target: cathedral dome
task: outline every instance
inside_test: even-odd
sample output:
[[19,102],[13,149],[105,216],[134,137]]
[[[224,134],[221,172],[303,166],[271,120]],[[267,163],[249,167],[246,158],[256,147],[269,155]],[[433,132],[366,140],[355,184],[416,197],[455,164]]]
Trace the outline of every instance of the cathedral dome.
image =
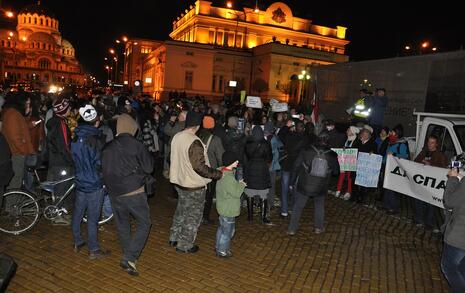
[[39,4],[34,4],[32,5],[26,6],[19,14],[19,15],[24,14],[34,14],[34,13],[40,16],[47,16],[53,18],[55,18],[55,16],[53,12],[52,12],[47,8],[46,7]]

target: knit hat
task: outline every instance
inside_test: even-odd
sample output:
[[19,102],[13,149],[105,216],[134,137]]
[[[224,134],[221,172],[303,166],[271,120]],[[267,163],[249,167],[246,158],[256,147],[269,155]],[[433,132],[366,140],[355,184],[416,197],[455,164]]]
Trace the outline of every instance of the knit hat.
[[215,121],[213,117],[209,116],[204,116],[203,121],[203,128],[207,129],[211,129],[215,127]]
[[64,116],[67,112],[69,108],[70,105],[68,100],[66,99],[61,99],[53,102],[53,109],[54,113],[58,116]]
[[83,107],[79,108],[79,113],[83,120],[87,122],[92,122],[97,116],[97,112],[93,106],[89,104],[87,104]]
[[138,128],[136,121],[129,115],[127,114],[122,114],[118,117],[117,122],[117,127],[116,125],[117,130],[117,134],[128,133],[128,134],[135,135],[136,132]]
[[273,124],[273,122],[269,121],[266,123],[265,123],[264,127],[264,131],[265,135],[270,135],[275,133],[275,128]]
[[225,151],[222,156],[223,165],[225,166],[229,166],[230,165],[236,161],[238,160],[237,155],[233,152],[229,151]]
[[360,131],[358,127],[354,126],[351,126],[349,127],[351,132],[355,135],[357,135]]
[[185,128],[200,126],[202,123],[202,114],[193,111],[189,111],[187,114],[185,122]]

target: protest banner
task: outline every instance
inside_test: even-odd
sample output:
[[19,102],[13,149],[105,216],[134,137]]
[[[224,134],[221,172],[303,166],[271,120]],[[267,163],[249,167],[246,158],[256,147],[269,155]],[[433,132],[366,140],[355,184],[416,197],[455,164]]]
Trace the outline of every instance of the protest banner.
[[284,112],[288,111],[288,104],[286,103],[277,103],[272,105],[272,112]]
[[357,169],[357,157],[358,149],[352,148],[332,148],[333,151],[337,153],[338,157],[338,161],[340,166],[340,171],[356,171]]
[[382,156],[376,154],[372,154],[363,152],[358,152],[357,164],[356,177],[355,184],[360,186],[369,187],[378,187],[379,175],[382,163]]
[[386,163],[384,182],[384,188],[386,188],[413,197],[439,207],[444,208],[443,203],[443,194],[446,186],[448,169],[435,167],[422,164],[407,160],[401,159],[388,155]]
[[262,102],[260,97],[252,96],[247,96],[246,101],[246,106],[252,108],[257,108],[261,109],[263,107]]

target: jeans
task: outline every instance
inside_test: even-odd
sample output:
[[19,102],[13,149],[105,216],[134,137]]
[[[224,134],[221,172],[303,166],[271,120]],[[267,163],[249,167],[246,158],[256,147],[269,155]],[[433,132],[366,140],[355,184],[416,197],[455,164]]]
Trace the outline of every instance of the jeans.
[[23,180],[25,189],[30,192],[34,194],[34,172],[30,172],[29,169],[31,168],[33,169],[37,167],[38,161],[38,156],[35,154],[29,154],[31,155],[27,155],[25,159],[24,178]]
[[88,247],[90,252],[99,250],[100,249],[98,241],[98,224],[103,198],[103,189],[92,192],[85,192],[77,190],[75,192],[75,202],[72,220],[72,230],[74,242],[77,246],[85,242],[82,238],[80,226],[85,213],[87,212],[87,236]]
[[[119,239],[123,250],[123,260],[134,262],[138,259],[144,247],[150,232],[151,224],[150,212],[147,200],[147,195],[144,193],[140,193],[135,195],[126,196],[110,197],[111,202],[112,204],[117,227]],[[135,219],[136,225],[135,233],[131,236],[131,216]]]
[[394,211],[396,213],[398,213],[400,211],[399,204],[399,200],[398,196],[399,196],[397,192],[387,189],[385,189],[383,200],[384,202],[384,206],[386,209]]
[[415,216],[414,214],[415,223],[420,224],[424,224],[429,227],[432,228],[435,226],[434,219],[436,208],[436,207],[430,204],[425,202],[418,199],[414,199],[415,207]]
[[228,217],[219,215],[219,225],[216,236],[216,251],[218,252],[222,252],[224,253],[230,251],[230,242],[235,232],[235,217]]
[[457,248],[448,244],[444,241],[444,245],[441,262],[441,269],[445,276],[451,288],[450,292],[457,293],[461,292],[465,292],[465,262],[463,261],[465,257],[465,250]]
[[109,217],[113,212],[113,211],[110,200],[108,193],[105,191],[104,190],[103,204],[102,209],[102,213],[105,218]]
[[276,176],[279,171],[271,171],[269,172],[270,174],[271,186],[269,190],[268,197],[268,201],[269,205],[268,206],[269,208],[273,206],[276,194]]
[[287,215],[288,213],[288,203],[289,197],[288,199],[291,172],[282,170],[281,177],[281,188],[282,186],[281,195],[281,213]]
[[22,187],[24,174],[25,166],[25,156],[23,155],[12,155],[11,159],[12,161],[12,167],[14,172],[14,176],[13,177],[9,183],[7,189],[18,189]]
[[299,221],[303,210],[309,198],[313,198],[314,204],[315,204],[314,209],[314,227],[323,230],[324,228],[324,202],[325,198],[324,194],[316,194],[312,197],[310,196],[304,195],[296,191],[294,192],[295,200],[293,209],[293,213],[292,213],[288,230],[296,232],[299,226]]

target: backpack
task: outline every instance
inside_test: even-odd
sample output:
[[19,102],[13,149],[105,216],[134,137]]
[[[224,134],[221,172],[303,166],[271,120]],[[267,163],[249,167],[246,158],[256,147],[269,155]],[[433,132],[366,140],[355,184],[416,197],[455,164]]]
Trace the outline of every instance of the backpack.
[[330,152],[330,150],[325,151],[321,151],[316,148],[312,145],[311,147],[315,150],[316,154],[313,158],[311,163],[311,167],[310,171],[308,165],[307,167],[304,161],[303,165],[304,167],[311,176],[320,177],[327,177],[328,174],[330,170],[329,165],[329,164],[326,157],[326,153]]

